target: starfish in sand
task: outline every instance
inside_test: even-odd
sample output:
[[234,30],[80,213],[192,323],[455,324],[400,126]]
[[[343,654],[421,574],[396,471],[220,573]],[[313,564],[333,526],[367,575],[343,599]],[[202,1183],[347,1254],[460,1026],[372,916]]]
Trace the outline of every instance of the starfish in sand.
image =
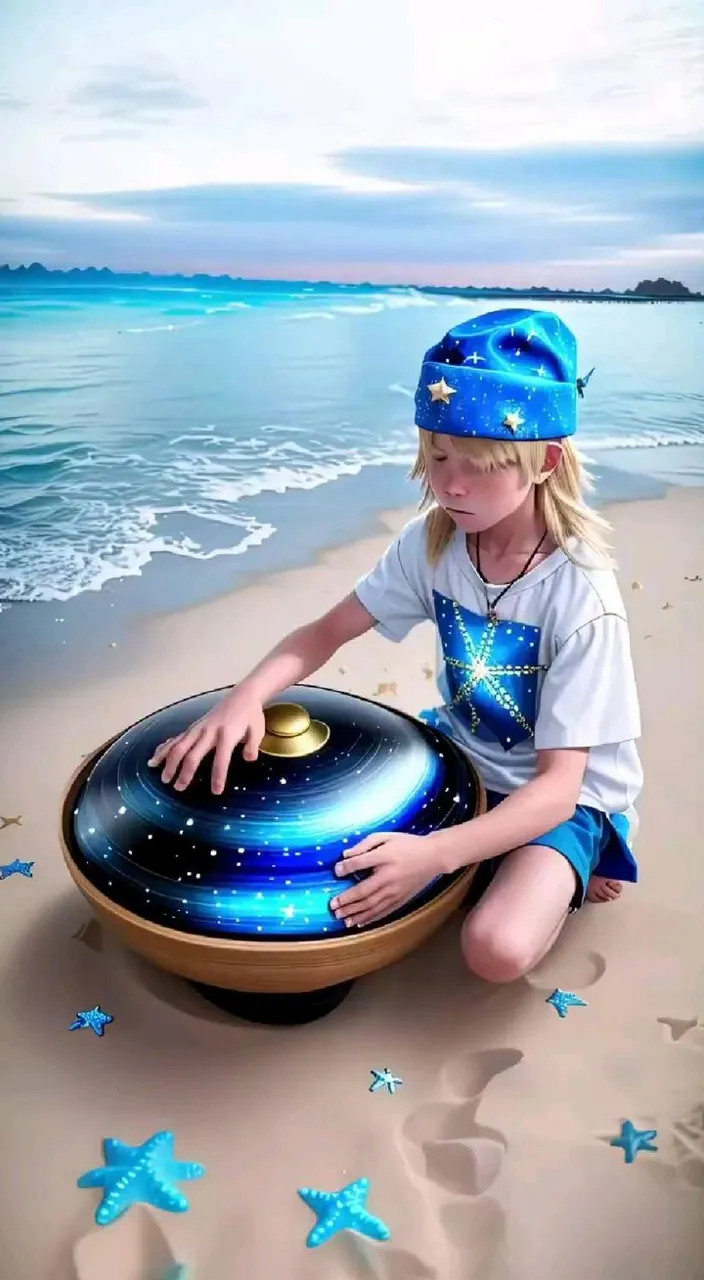
[[388,1240],[391,1232],[384,1222],[367,1211],[366,1204],[370,1184],[368,1178],[360,1178],[336,1192],[325,1192],[307,1188],[299,1189],[298,1194],[303,1201],[316,1214],[318,1221],[309,1233],[306,1243],[309,1248],[318,1247],[343,1230],[352,1230],[373,1240]]

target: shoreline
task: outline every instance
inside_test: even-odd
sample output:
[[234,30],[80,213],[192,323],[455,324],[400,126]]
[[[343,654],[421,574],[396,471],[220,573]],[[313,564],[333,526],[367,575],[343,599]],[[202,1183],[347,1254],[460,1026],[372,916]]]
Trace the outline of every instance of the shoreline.
[[[9,710],[38,701],[53,702],[81,689],[95,691],[106,685],[123,688],[129,704],[130,680],[148,665],[155,671],[162,705],[209,688],[225,687],[242,678],[284,635],[329,608],[354,587],[355,580],[373,564],[406,523],[418,513],[414,504],[377,512],[364,535],[319,549],[310,561],[252,575],[242,583],[220,593],[176,608],[169,606],[131,617],[120,641],[94,651],[88,660],[80,650],[61,672],[46,671],[46,680],[29,684],[19,681],[3,692],[3,705]],[[637,522],[648,533],[657,512],[660,517],[687,512],[692,527],[699,526],[704,490],[671,487],[660,496],[607,503],[600,509],[614,528],[614,544],[619,580],[627,608],[630,593],[627,568],[620,564],[618,526]],[[164,658],[174,647],[192,654],[192,671],[208,671],[208,684],[197,678],[186,688],[170,679]],[[322,670],[335,688],[350,687],[338,676],[347,674],[345,659],[334,658]],[[434,630],[431,622],[421,624],[403,643],[427,648],[422,637]],[[385,654],[383,669],[387,682],[394,659],[387,643],[375,635]],[[229,658],[223,663],[219,632],[229,632]],[[257,617],[260,625],[255,638],[248,624],[249,617]],[[148,709],[131,716],[130,724]],[[211,654],[221,655],[211,666]],[[121,730],[117,724],[110,732]]]
[[[273,537],[239,557],[220,556],[214,560],[196,561],[173,555],[156,556],[137,575],[107,580],[98,591],[84,591],[66,601],[18,601],[0,610],[0,697],[16,701],[32,689],[69,688],[80,679],[123,669],[126,654],[131,664],[138,655],[139,640],[153,619],[176,616],[252,589],[269,579],[297,571],[312,571],[331,553],[371,538],[394,525],[399,512],[404,521],[416,513],[420,491],[398,466],[388,464],[361,475],[341,477],[334,484],[337,503],[334,524],[329,519],[329,488],[285,493],[278,498]],[[670,489],[663,481],[603,464],[600,460],[589,467],[596,480],[595,505],[603,509],[664,498]]]

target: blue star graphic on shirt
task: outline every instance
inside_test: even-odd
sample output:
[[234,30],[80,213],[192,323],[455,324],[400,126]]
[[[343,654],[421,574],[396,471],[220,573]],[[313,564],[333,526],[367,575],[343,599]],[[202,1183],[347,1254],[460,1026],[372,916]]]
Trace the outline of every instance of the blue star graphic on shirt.
[[545,1001],[551,1004],[561,1018],[565,1018],[570,1007],[586,1007],[588,1003],[579,997],[574,993],[558,988],[557,987]]
[[336,1192],[326,1192],[305,1188],[299,1189],[298,1194],[304,1202],[317,1216],[318,1222],[311,1230],[305,1242],[309,1248],[318,1247],[343,1230],[352,1230],[373,1240],[386,1240],[390,1238],[390,1230],[382,1220],[370,1214],[365,1207],[370,1185],[368,1178],[360,1178]]
[[105,1166],[90,1171],[80,1177],[77,1183],[79,1188],[103,1188],[103,1197],[94,1217],[98,1226],[108,1225],[124,1214],[132,1204],[144,1203],[160,1209],[175,1212],[185,1212],[189,1207],[188,1201],[175,1185],[176,1181],[198,1179],[206,1172],[201,1164],[177,1161],[174,1156],[174,1134],[167,1131],[157,1133],[138,1147],[130,1147],[116,1139],[105,1139],[103,1143]]
[[32,869],[35,863],[31,861],[22,861],[18,859],[14,859],[11,863],[0,865],[0,880],[8,878],[16,874],[22,875],[28,878],[32,878]]
[[471,732],[481,738],[498,741],[506,751],[533,736],[537,711],[538,674],[546,668],[537,661],[540,641],[540,628],[526,624],[478,615],[434,590],[435,614],[443,651],[450,700],[448,705]]
[[114,1021],[113,1016],[106,1013],[97,1004],[94,1008],[77,1013],[75,1021],[70,1025],[69,1030],[73,1031],[86,1028],[92,1029],[96,1035],[102,1037],[104,1034],[104,1027]]
[[623,1148],[626,1163],[633,1163],[639,1151],[657,1152],[657,1147],[653,1144],[657,1134],[657,1130],[638,1130],[629,1119],[622,1123],[620,1136],[610,1139],[609,1146]]

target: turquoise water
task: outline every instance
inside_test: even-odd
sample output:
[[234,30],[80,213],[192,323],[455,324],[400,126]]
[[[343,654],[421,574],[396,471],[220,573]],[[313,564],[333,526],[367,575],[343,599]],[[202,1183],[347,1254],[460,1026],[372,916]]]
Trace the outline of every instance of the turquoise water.
[[[0,633],[20,601],[64,606],[85,596],[119,598],[118,585],[137,608],[168,608],[238,584],[244,576],[302,561],[320,548],[362,533],[374,511],[414,500],[415,490],[403,479],[416,451],[412,396],[421,355],[452,323],[502,302],[430,297],[409,289],[244,284],[230,289],[109,287],[8,285],[0,293]],[[600,467],[602,496],[623,498],[656,491],[656,482],[701,483],[704,478],[704,383],[701,372],[704,306],[552,302],[579,336],[584,371],[597,366],[581,410],[581,445]]]

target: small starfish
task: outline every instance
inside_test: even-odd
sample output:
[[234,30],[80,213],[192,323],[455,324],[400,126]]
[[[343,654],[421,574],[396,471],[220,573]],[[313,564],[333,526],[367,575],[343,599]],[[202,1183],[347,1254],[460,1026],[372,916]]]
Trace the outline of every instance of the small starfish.
[[96,1005],[94,1008],[77,1013],[75,1021],[70,1025],[69,1030],[73,1031],[86,1028],[92,1029],[96,1035],[102,1037],[104,1034],[104,1027],[114,1021],[113,1016],[108,1014],[101,1010],[100,1006]]
[[10,864],[0,864],[0,880],[8,878],[15,874],[19,874],[32,879],[32,869],[34,865],[34,861],[22,861],[18,859],[14,859]]
[[587,1007],[587,1002],[583,1000],[574,993],[565,991],[557,987],[550,996],[546,999],[546,1003],[551,1003],[561,1018],[566,1018],[569,1007]]
[[403,1079],[394,1076],[387,1067],[381,1070],[371,1069],[371,1074],[375,1077],[370,1087],[370,1091],[377,1091],[386,1088],[390,1094],[396,1093],[396,1087],[403,1084]]
[[613,1147],[619,1147],[623,1149],[626,1163],[633,1163],[639,1151],[657,1152],[657,1148],[653,1141],[657,1135],[657,1130],[638,1130],[629,1119],[621,1123],[621,1136],[611,1138],[609,1145]]
[[22,824],[22,816],[20,815],[13,817],[7,817],[0,815],[0,831],[12,825],[21,826]]
[[391,1233],[383,1221],[369,1213],[365,1207],[370,1185],[368,1178],[360,1178],[336,1192],[327,1192],[304,1188],[298,1190],[298,1195],[316,1215],[318,1219],[317,1225],[311,1229],[306,1241],[308,1248],[318,1247],[343,1230],[352,1230],[371,1239],[388,1241]]
[[103,1198],[95,1214],[95,1220],[98,1226],[108,1225],[124,1214],[133,1204],[141,1202],[172,1212],[186,1212],[189,1207],[188,1199],[175,1187],[176,1181],[199,1179],[205,1172],[204,1166],[196,1163],[178,1161],[173,1157],[174,1134],[166,1131],[156,1133],[139,1147],[130,1147],[116,1139],[104,1139],[103,1144],[105,1166],[89,1171],[79,1178],[77,1184],[79,1188],[103,1187]]

